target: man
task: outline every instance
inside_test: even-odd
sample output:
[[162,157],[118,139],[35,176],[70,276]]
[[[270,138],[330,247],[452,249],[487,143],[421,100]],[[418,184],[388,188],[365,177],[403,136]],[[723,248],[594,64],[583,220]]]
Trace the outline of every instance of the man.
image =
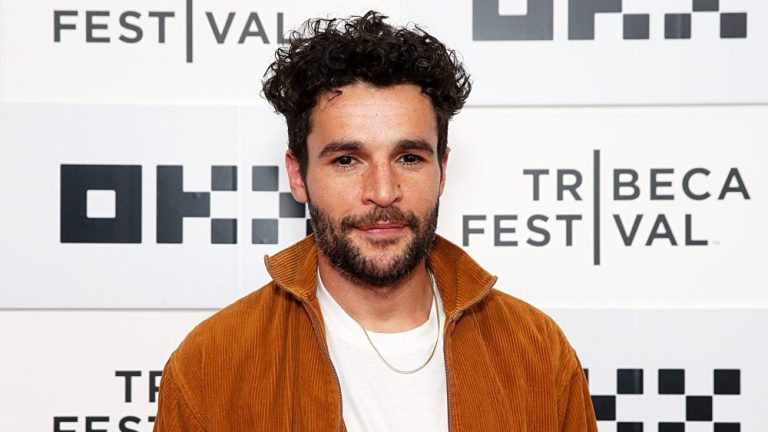
[[460,110],[470,91],[469,77],[453,52],[421,29],[392,28],[379,13],[372,12],[347,20],[313,20],[293,34],[265,75],[264,95],[286,118],[290,142],[285,161],[294,198],[308,204],[315,234],[265,260],[273,281],[213,316],[195,329],[170,358],[163,375],[155,431],[597,431],[584,373],[575,354],[558,327],[540,311],[492,288],[496,280],[456,246],[435,234],[439,199],[445,185],[448,155],[447,138],[448,119]]

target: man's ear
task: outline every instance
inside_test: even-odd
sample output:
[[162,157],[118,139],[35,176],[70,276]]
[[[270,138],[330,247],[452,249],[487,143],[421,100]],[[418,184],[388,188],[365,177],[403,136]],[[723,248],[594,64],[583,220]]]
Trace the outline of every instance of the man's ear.
[[447,166],[448,158],[451,148],[446,146],[445,153],[441,162],[441,166],[442,172],[441,170],[440,189],[440,195],[442,195],[445,185],[447,173]]
[[302,178],[300,164],[295,154],[291,150],[287,150],[285,156],[285,164],[289,180],[291,192],[295,200],[301,203],[306,203],[308,195],[304,179]]

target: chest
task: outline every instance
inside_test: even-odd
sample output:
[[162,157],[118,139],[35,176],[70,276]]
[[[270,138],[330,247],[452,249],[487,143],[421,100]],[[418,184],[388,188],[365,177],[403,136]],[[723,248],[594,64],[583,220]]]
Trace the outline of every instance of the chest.
[[[448,430],[447,394],[446,375],[442,344],[434,345],[435,340],[427,340],[419,345],[410,346],[398,346],[397,342],[383,343],[379,340],[375,349],[365,338],[353,342],[328,336],[328,347],[333,364],[338,376],[341,390],[344,422],[349,432],[364,431],[376,432],[417,430],[427,432],[444,432]],[[424,364],[423,368],[412,374],[403,374],[393,371],[387,364],[402,370],[412,370]]]

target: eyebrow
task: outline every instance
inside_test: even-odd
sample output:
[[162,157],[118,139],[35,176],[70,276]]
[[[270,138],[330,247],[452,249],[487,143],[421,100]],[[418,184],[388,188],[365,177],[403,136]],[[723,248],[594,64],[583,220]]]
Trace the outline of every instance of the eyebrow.
[[[333,141],[335,142],[328,143],[321,151],[319,155],[321,158],[330,154],[341,152],[353,152],[361,150],[363,148],[363,144],[359,141]],[[435,153],[435,152],[430,144],[424,140],[420,139],[404,139],[399,141],[398,142],[396,147],[398,151],[409,150],[419,150],[427,153],[431,155]]]
[[435,152],[430,144],[424,140],[420,139],[403,139],[398,142],[397,146],[398,150],[418,150],[423,151],[431,155],[435,153]]
[[321,151],[319,155],[321,157],[334,153],[341,152],[348,152],[359,151],[363,146],[361,142],[357,141],[335,141],[326,145]]

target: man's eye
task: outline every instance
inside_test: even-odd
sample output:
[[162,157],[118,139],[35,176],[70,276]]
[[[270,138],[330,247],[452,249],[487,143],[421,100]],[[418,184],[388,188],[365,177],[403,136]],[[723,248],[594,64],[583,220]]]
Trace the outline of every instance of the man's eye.
[[339,165],[347,166],[352,164],[355,160],[350,156],[342,156],[336,159],[336,163]]
[[421,161],[420,157],[413,154],[406,154],[401,157],[402,161],[406,164],[415,164]]

